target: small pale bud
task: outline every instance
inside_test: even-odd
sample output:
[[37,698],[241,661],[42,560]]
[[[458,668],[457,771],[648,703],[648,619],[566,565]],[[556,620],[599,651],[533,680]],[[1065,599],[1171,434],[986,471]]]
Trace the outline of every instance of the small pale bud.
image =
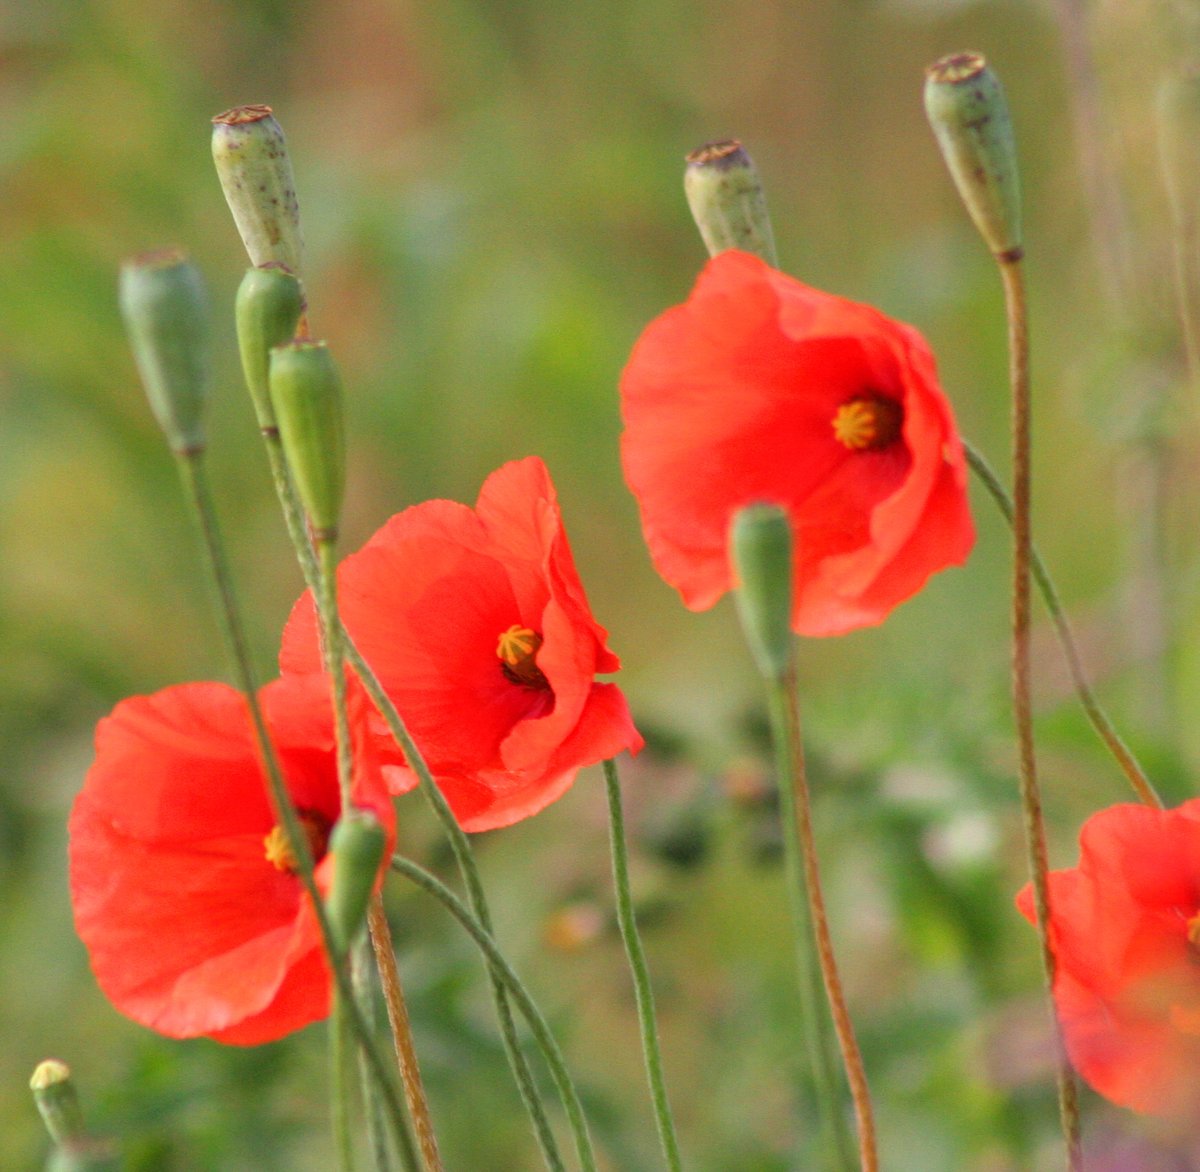
[[222,188],[252,264],[257,268],[277,262],[297,274],[302,273],[303,245],[295,183],[284,135],[269,106],[251,105],[232,108],[213,118],[212,153]]
[[271,350],[269,378],[270,395],[284,450],[316,537],[331,540],[336,536],[345,483],[345,453],[340,376],[325,343],[296,340]]
[[59,1060],[49,1059],[40,1063],[31,1077],[30,1086],[37,1106],[55,1147],[47,1167],[50,1172],[116,1172],[119,1165],[117,1154],[111,1144],[88,1136],[69,1067]]
[[343,815],[333,829],[329,846],[334,858],[332,882],[326,906],[335,946],[343,956],[363,926],[369,901],[374,890],[387,843],[387,834],[379,820],[368,811],[353,809]]
[[783,509],[771,504],[757,504],[744,507],[734,517],[730,532],[730,548],[736,579],[736,606],[745,637],[759,670],[767,680],[777,681],[783,678],[791,663],[793,640],[790,623],[792,596],[792,533],[790,521]]
[[203,416],[209,385],[208,324],[207,298],[200,273],[179,251],[166,251],[135,256],[121,267],[119,283],[119,304],[138,370],[152,409],[173,450],[178,453],[195,452],[205,447]]
[[1169,76],[1160,84],[1157,106],[1160,158],[1172,216],[1178,230],[1189,233],[1195,229],[1200,218],[1200,74]]
[[732,248],[755,254],[772,266],[777,264],[773,232],[762,185],[754,164],[738,140],[725,140],[704,145],[686,156],[684,188],[691,211],[710,256]]
[[1002,261],[1015,261],[1022,255],[1020,193],[1014,136],[1009,111],[1000,82],[979,53],[965,52],[942,58],[927,68],[924,96],[927,115],[948,168],[971,217],[990,250]]
[[299,280],[292,273],[277,267],[248,270],[238,290],[236,301],[236,328],[244,376],[260,426],[265,430],[275,428],[275,417],[269,394],[270,351],[293,338],[304,307],[304,298]]

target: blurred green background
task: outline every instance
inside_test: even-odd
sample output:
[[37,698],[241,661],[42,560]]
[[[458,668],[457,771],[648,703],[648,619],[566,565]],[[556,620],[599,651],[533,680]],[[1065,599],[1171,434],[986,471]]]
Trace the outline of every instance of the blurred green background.
[[[331,342],[350,387],[349,548],[403,506],[437,495],[471,502],[486,474],[507,459],[539,452],[551,467],[592,606],[626,665],[621,677],[651,748],[624,767],[639,892],[687,1166],[697,1172],[766,1172],[814,1165],[760,697],[728,603],[692,616],[652,572],[617,462],[619,369],[643,324],[685,296],[704,257],[681,194],[682,155],[708,139],[742,137],[765,177],[784,269],[916,324],[931,340],[964,431],[1005,466],[1007,413],[1002,298],[992,264],[960,211],[921,112],[922,67],[950,50],[982,49],[1006,83],[1022,149],[1035,354],[1037,529],[1104,699],[1171,799],[1195,793],[1200,698],[1195,387],[1187,381],[1172,289],[1172,233],[1158,171],[1152,110],[1158,79],[1194,62],[1198,6],[1189,1],[780,0],[207,0],[0,3],[0,1104],[0,1169],[39,1167],[46,1143],[24,1086],[45,1055],[72,1063],[95,1129],[121,1138],[131,1170],[329,1168],[323,1028],[253,1052],[160,1039],[117,1015],[96,988],[72,928],[65,879],[65,815],[89,762],[92,725],[123,696],[225,671],[173,466],[142,400],[116,314],[115,271],[124,255],[173,243],[189,250],[210,279],[219,325],[211,465],[262,671],[270,672],[282,622],[299,588],[237,373],[229,308],[245,262],[210,165],[208,118],[235,103],[270,102],[289,136],[304,216],[313,329]],[[801,646],[805,715],[835,934],[877,1103],[885,1168],[992,1172],[1062,1167],[1034,936],[1011,906],[1024,872],[1007,699],[1006,531],[978,494],[979,545],[968,567],[942,575],[880,629]],[[539,818],[477,841],[504,942],[553,1019],[584,1089],[608,1169],[658,1167],[627,975],[611,917],[602,784],[594,771]],[[391,896],[401,959],[448,1169],[521,1172],[537,1161],[499,1050],[477,958],[437,908],[398,886]],[[1053,862],[1071,865],[1086,814],[1129,795],[1074,705],[1057,645],[1039,626],[1037,702]],[[1085,1096],[1093,1169],[1193,1168],[1187,1138]],[[401,805],[403,846],[436,867],[446,862],[416,801]]]

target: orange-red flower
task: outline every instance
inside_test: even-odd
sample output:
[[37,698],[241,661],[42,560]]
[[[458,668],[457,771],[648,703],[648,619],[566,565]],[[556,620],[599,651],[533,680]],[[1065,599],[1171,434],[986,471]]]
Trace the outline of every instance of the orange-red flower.
[[[507,825],[539,811],[568,788],[579,768],[642,745],[623,696],[615,684],[595,682],[596,674],[617,671],[620,662],[607,648],[605,630],[594,621],[573,562],[552,484],[542,461],[532,457],[503,466],[485,481],[475,509],[442,499],[419,504],[393,517],[339,570],[339,600],[344,625],[403,717],[461,825],[472,832]],[[293,613],[284,634],[280,665],[284,671],[313,671],[319,661],[315,614],[307,594]],[[407,767],[384,769],[396,793],[415,783]]]
[[726,251],[707,264],[688,301],[654,320],[636,344],[622,378],[624,470],[641,509],[644,532],[655,566],[691,609],[707,609],[734,584],[726,543],[731,517],[743,504],[771,502],[788,510],[796,537],[793,628],[802,635],[832,635],[879,622],[938,570],[965,561],[975,536],[967,507],[965,463],[949,405],[938,385],[933,355],[917,331],[865,306],[807,287],[746,253]]
[[[122,701],[96,728],[96,756],[70,817],[70,885],[77,929],[87,947],[98,982],[117,1008],[138,1022],[173,1037],[208,1036],[227,1043],[254,1044],[279,1038],[329,1013],[330,978],[316,921],[272,812],[244,697],[221,683],[193,683]],[[333,861],[325,849],[340,806],[328,689],[323,677],[315,676],[278,681],[263,688],[262,701],[284,774],[317,861],[316,881],[326,891]],[[362,746],[354,785],[355,804],[373,810],[390,830],[395,818],[378,768],[370,762],[370,746]]]
[[[1090,817],[1082,829],[1079,866],[1050,874],[1051,942],[1057,964],[1054,997],[1069,1057],[1081,1076],[1097,1091],[1119,1105],[1154,1114],[1195,1116],[1200,1110],[1200,799],[1167,811],[1129,804],[1107,808]],[[1017,896],[1018,909],[1034,922],[1032,889],[1027,885]]]

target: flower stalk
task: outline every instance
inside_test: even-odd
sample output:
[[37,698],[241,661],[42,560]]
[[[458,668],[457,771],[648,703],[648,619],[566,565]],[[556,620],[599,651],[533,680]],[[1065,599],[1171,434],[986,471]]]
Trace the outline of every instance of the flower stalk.
[[608,802],[611,849],[617,917],[634,985],[644,1057],[658,1132],[666,1163],[671,1172],[680,1172],[682,1166],[677,1135],[666,1087],[651,980],[637,925],[630,885],[627,849],[620,786],[615,761],[608,759],[603,764]]

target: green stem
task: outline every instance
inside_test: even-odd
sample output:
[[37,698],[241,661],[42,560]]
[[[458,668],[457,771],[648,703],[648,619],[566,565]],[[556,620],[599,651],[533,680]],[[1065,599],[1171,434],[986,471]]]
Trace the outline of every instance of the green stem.
[[[377,1172],[393,1172],[395,1164],[389,1144],[382,1096],[363,1050],[359,1046],[358,1053],[359,1078],[363,1093],[368,1139],[373,1160]],[[353,944],[351,951],[351,974],[357,1003],[373,1034],[377,1033],[377,1019],[371,975],[374,970],[369,945],[364,935]],[[399,1144],[398,1156],[404,1172],[420,1172],[412,1136],[406,1128],[404,1133],[397,1137]]]
[[353,1028],[384,1091],[389,1121],[397,1137],[407,1129],[403,1105],[370,1029],[357,1008],[346,966],[335,961],[337,954],[324,904],[315,882],[313,857],[290,796],[259,702],[256,676],[253,668],[203,462],[203,451],[177,451],[176,461],[186,497],[198,524],[205,551],[205,559],[218,603],[217,608],[236,680],[247,704],[253,729],[266,774],[268,794],[275,815],[298,867],[297,875],[311,904],[339,994],[344,1001]]
[[[1153,807],[1163,808],[1163,803],[1132,751],[1123,740],[1092,691],[1072,632],[1053,581],[1036,547],[1031,545],[1030,560],[1032,574],[1056,630],[1078,698],[1092,726],[1121,768],[1140,800]],[[968,463],[1011,526],[1013,519],[1013,501],[984,456],[972,445],[964,441],[963,446]]]
[[[369,935],[382,987],[394,1044],[397,1063],[420,1149],[422,1168],[427,1172],[442,1172],[442,1165],[428,1102],[420,1072],[413,1036],[389,927],[381,896],[377,894],[371,898],[368,914]],[[416,1169],[417,1165],[415,1156],[410,1166]]]
[[651,980],[637,925],[630,886],[627,849],[619,779],[614,760],[606,760],[603,764],[608,798],[611,848],[617,916],[634,984],[643,1051],[658,1131],[666,1162],[672,1172],[679,1172],[682,1166],[675,1126],[666,1089]]
[[348,718],[343,633],[337,610],[337,556],[335,535],[321,535],[317,541],[321,591],[318,596],[322,645],[326,672],[330,679],[334,714],[338,777],[342,811],[349,811],[353,804],[352,781],[353,757]]
[[[432,777],[423,758],[378,679],[343,628],[345,654],[419,779],[420,787],[448,837],[467,892],[473,914],[491,931],[490,911],[469,842]],[[504,986],[488,974],[504,1047],[544,1160],[550,1172],[564,1172],[562,1157],[520,1046]],[[263,434],[275,486],[286,522],[306,583],[316,599],[320,593],[320,572],[310,544],[304,516],[295,491],[277,431],[266,429]]]
[[560,1049],[546,1021],[522,982],[498,948],[491,933],[453,892],[434,876],[413,862],[400,856],[393,856],[391,867],[439,900],[469,933],[483,953],[490,972],[502,984],[525,1019],[550,1071],[562,1099],[572,1130],[581,1167],[586,1172],[595,1172],[596,1164],[582,1106]]
[[1074,1075],[1066,1056],[1053,996],[1056,962],[1050,937],[1051,916],[1047,850],[1033,732],[1031,686],[1031,648],[1030,599],[1032,540],[1031,511],[1031,405],[1027,307],[1020,255],[1012,259],[998,259],[1004,287],[1008,324],[1012,402],[1013,499],[1012,654],[1012,694],[1019,759],[1020,792],[1029,868],[1032,878],[1045,981],[1057,1043],[1057,1076],[1060,1117],[1070,1170],[1082,1168],[1078,1097]]
[[790,902],[800,982],[801,1004],[810,1032],[809,1051],[831,1164],[839,1170],[854,1168],[854,1145],[841,1104],[841,1084],[829,1037],[829,1022],[821,988],[823,984],[858,1122],[859,1134],[858,1153],[862,1172],[877,1172],[878,1165],[871,1101],[860,1054],[846,1007],[831,943],[820,882],[805,765],[799,723],[794,666],[780,680],[767,680],[769,712],[775,751]]
[[349,1034],[345,1000],[340,992],[335,993],[331,1023],[331,1055],[332,1119],[339,1172],[354,1172],[355,1165],[350,1118],[350,1080],[348,1074],[350,1055]]

